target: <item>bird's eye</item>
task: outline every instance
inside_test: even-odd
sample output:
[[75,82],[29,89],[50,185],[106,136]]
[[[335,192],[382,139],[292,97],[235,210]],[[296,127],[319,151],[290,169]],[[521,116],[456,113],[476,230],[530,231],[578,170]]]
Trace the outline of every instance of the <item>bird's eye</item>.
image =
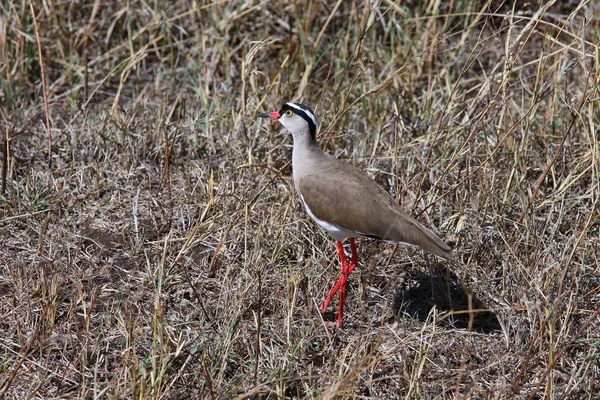
[[288,109],[285,113],[285,114],[287,117],[291,117],[293,115],[293,111],[289,110]]

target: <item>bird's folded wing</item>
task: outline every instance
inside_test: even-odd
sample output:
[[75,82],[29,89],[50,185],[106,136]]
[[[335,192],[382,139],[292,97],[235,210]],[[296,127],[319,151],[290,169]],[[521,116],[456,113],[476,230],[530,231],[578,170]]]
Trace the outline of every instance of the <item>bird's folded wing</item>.
[[362,235],[392,242],[414,245],[432,253],[444,257],[450,257],[450,247],[424,226],[404,212],[391,196],[374,181],[366,176],[361,174],[344,175],[308,174],[299,179],[297,186],[307,206],[315,217],[339,228],[355,232]]

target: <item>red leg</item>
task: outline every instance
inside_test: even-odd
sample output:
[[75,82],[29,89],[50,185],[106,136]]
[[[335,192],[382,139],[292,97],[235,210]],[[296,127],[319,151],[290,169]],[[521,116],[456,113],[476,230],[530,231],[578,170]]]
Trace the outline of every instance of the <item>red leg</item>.
[[340,306],[338,314],[338,326],[342,326],[344,305],[348,276],[358,264],[359,259],[356,244],[354,238],[350,238],[351,245],[352,257],[349,263],[347,262],[344,251],[343,246],[341,242],[337,242],[337,245],[340,256],[340,260],[342,264],[342,275],[337,282],[321,306],[321,311],[325,312],[329,304],[332,300],[334,296],[340,288],[342,289],[340,295]]
[[[329,294],[326,299],[321,306],[321,312],[325,312],[329,304],[339,289],[342,283],[342,277],[340,277],[338,281]],[[346,258],[344,253],[343,244],[340,242],[336,242],[337,245],[340,259],[342,266],[342,275],[344,271],[347,264]]]
[[358,264],[358,253],[354,238],[350,238],[352,256],[350,268],[348,272],[349,274]]
[[[321,311],[325,312],[329,304],[332,300],[334,296],[340,288],[342,284],[342,277],[340,277],[328,296],[321,306]],[[348,274],[357,266],[359,261],[358,256],[357,248],[353,237],[350,240],[351,244],[352,256],[349,267]],[[346,259],[342,249],[340,255],[340,259],[343,265]],[[340,244],[338,241],[338,251]]]
[[338,315],[337,323],[338,327],[343,326],[343,316],[345,301],[345,296],[347,287],[347,283],[349,272],[350,267],[347,263],[342,266],[342,275],[340,279],[341,280],[340,291],[340,301]]
[[349,239],[351,242],[352,258],[349,265],[347,262],[345,270],[342,268],[342,281],[340,285],[341,286],[340,297],[340,304],[339,308],[337,325],[340,327],[343,326],[343,314],[345,302],[345,296],[347,288],[347,283],[350,272],[355,268],[358,263],[358,254],[354,238]]

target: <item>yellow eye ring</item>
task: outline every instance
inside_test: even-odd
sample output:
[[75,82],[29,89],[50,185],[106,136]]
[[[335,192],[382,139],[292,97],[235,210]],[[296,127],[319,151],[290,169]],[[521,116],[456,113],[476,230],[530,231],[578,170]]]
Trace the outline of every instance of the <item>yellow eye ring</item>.
[[287,117],[291,117],[293,115],[293,111],[289,110],[288,109],[285,113],[285,114]]

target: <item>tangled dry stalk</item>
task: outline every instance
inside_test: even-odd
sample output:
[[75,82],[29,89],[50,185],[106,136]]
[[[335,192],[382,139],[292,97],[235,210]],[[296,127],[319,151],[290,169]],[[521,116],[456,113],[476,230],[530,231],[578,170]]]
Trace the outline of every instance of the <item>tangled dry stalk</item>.
[[[2,190],[0,201],[0,398],[74,398],[598,398],[600,375],[600,211],[600,134],[600,10],[598,2],[470,2],[318,1],[38,2],[0,3],[0,71]],[[351,277],[345,329],[330,330],[315,309],[338,276],[335,247],[299,207],[290,179],[291,139],[277,126],[255,120],[257,111],[271,111],[290,99],[311,105],[319,116],[321,145],[328,151],[363,168],[421,220],[456,247],[452,262],[427,258],[416,251],[364,240],[359,244],[363,263]]]

